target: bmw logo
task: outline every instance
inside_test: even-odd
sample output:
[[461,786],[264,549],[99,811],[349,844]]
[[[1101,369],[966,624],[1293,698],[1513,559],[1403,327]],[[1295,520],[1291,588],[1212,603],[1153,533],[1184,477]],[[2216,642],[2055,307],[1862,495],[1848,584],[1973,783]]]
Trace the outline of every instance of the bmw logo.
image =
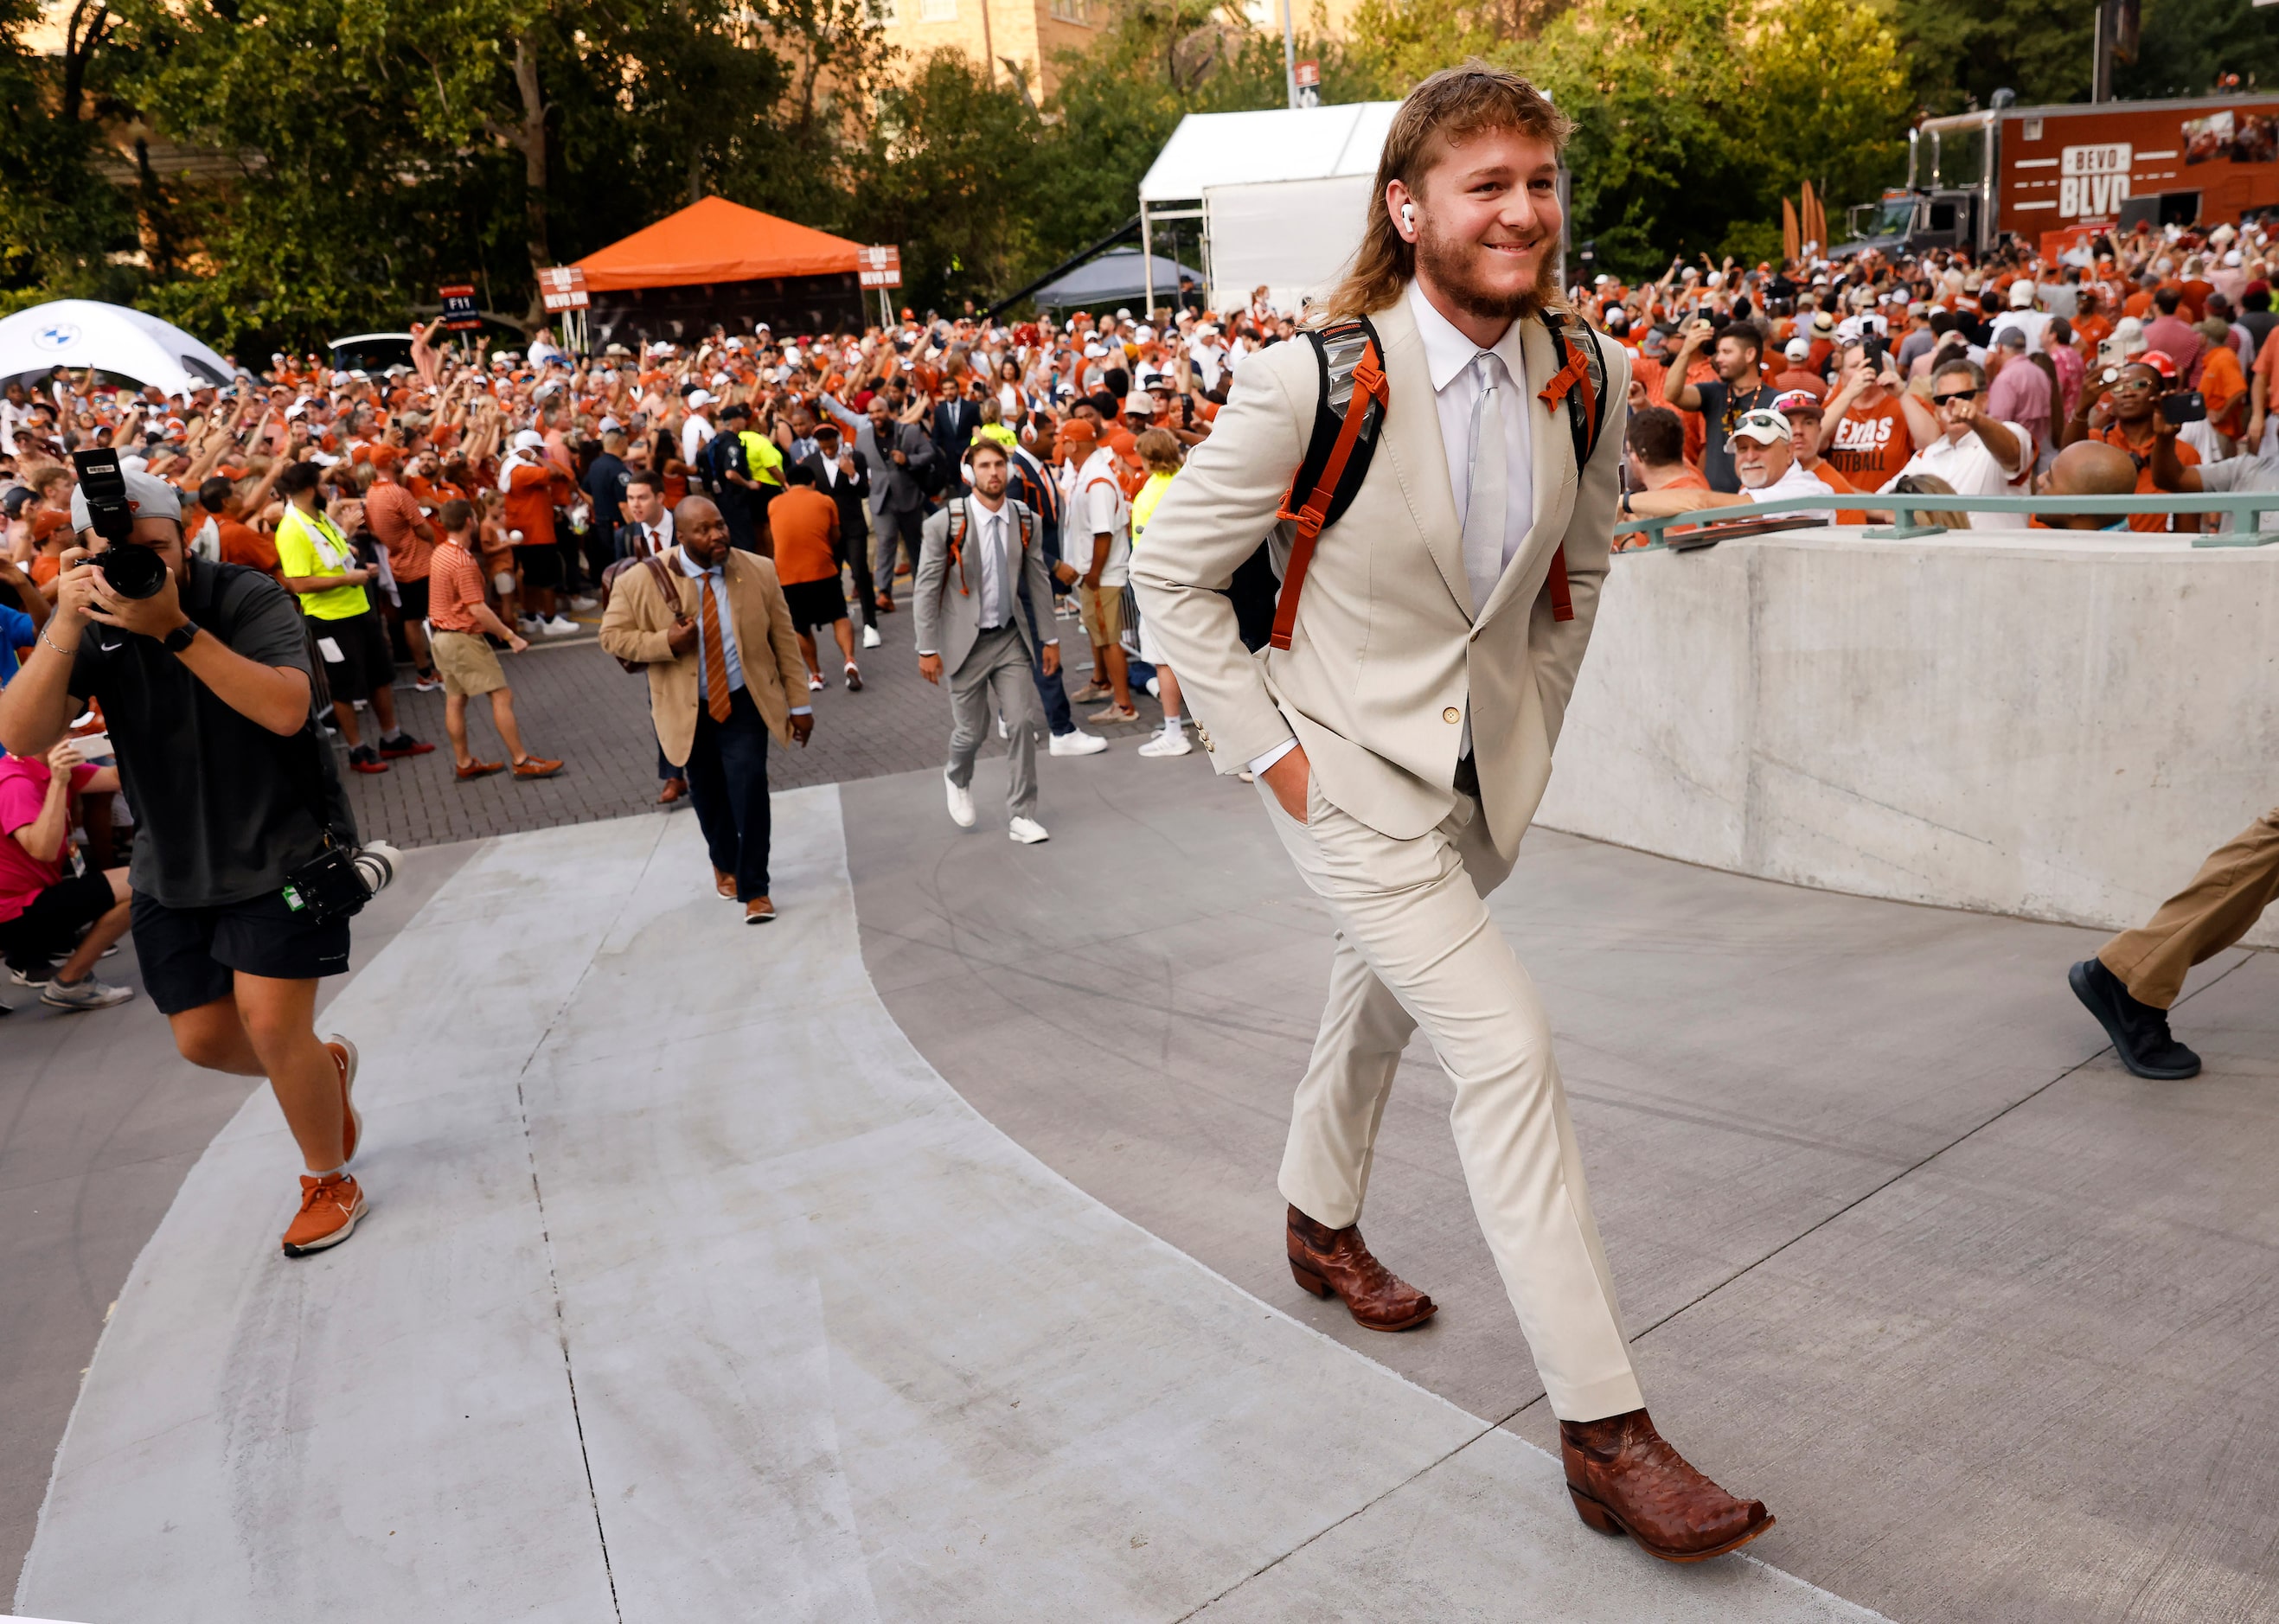
[[39,330],[35,336],[35,346],[43,350],[58,351],[70,348],[82,336],[81,330],[76,324],[65,322],[51,324]]

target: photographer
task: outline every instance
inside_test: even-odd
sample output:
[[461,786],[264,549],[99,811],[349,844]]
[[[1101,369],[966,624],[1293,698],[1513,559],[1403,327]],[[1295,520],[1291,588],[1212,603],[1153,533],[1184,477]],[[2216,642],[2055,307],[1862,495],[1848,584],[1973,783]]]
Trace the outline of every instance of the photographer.
[[[350,933],[345,915],[313,922],[286,896],[287,883],[325,851],[326,825],[350,840],[353,828],[330,757],[311,728],[311,675],[306,639],[293,600],[260,571],[185,557],[178,494],[157,479],[132,471],[112,475],[124,493],[104,516],[127,539],[109,541],[98,532],[85,485],[73,494],[71,517],[80,544],[65,554],[57,606],[20,674],[0,693],[0,743],[16,756],[46,756],[88,699],[103,704],[124,789],[142,822],[132,864],[132,928],[147,992],[169,1019],[180,1054],[200,1067],[270,1080],[305,1163],[299,1212],[283,1237],[286,1254],[298,1257],[344,1240],[363,1214],[363,1197],[348,1168],[359,1129],[350,1099],[357,1055],[344,1038],[320,1043],[312,1030],[317,977],[347,971]],[[141,550],[150,559],[106,558]]]

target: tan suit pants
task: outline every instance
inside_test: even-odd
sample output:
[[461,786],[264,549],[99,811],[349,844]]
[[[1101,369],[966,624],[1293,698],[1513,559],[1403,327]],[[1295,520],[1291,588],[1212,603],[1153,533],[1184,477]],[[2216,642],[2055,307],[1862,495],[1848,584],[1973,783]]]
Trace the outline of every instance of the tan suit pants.
[[2119,934],[2100,948],[2098,957],[2138,1001],[2164,1010],[2173,1006],[2190,969],[2237,942],[2279,895],[2279,809],[2274,809],[2211,854],[2191,883],[2160,907],[2145,926]]
[[1450,1122],[1475,1210],[1537,1363],[1553,1412],[1562,1420],[1592,1420],[1643,1407],[1554,1056],[1547,1019],[1532,982],[1490,916],[1484,900],[1510,869],[1491,844],[1477,801],[1461,795],[1451,816],[1419,839],[1397,840],[1372,830],[1308,790],[1308,823],[1289,818],[1263,782],[1258,784],[1275,828],[1308,887],[1329,905],[1338,927],[1329,997],[1310,1062],[1298,1090],[1279,1184],[1287,1200],[1332,1228],[1357,1222],[1366,1192],[1375,1139],[1402,1050],[1421,1023],[1456,1092]]

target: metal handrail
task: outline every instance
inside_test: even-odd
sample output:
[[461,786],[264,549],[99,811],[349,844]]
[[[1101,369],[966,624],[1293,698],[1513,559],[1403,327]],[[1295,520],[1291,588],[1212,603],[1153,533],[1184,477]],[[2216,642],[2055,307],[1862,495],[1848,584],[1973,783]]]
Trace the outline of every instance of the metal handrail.
[[[1826,494],[1694,509],[1676,516],[1618,519],[1613,533],[1645,532],[1649,539],[1644,551],[1668,546],[1666,532],[1677,526],[1700,530],[1689,540],[1699,542],[1714,537],[1715,525],[1787,514],[1841,509],[1891,510],[1895,524],[1863,530],[1865,540],[1905,540],[1947,532],[1945,525],[1916,522],[1920,516],[1941,512],[2120,515],[2145,513],[2223,513],[2234,516],[2234,530],[2194,535],[2194,548],[2251,548],[2279,543],[2279,530],[2260,529],[2265,514],[2279,515],[2279,493],[2168,493],[2117,496],[1976,496],[1830,492]],[[1991,537],[2011,532],[1986,532]]]

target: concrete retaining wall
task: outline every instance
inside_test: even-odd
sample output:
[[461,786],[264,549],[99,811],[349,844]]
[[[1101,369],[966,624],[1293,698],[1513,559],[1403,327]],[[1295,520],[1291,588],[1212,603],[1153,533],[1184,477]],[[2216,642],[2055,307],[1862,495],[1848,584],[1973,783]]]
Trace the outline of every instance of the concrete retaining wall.
[[[1988,536],[1869,542],[1855,532],[1807,530],[1683,554],[1656,552],[1616,557],[1539,821],[1545,825],[1738,872],[1849,892],[2106,927],[2137,923],[2192,874],[2208,851],[2279,802],[2279,548],[2194,550],[2183,541],[2061,534],[1991,544]],[[2279,947],[2278,909],[2246,941]]]

